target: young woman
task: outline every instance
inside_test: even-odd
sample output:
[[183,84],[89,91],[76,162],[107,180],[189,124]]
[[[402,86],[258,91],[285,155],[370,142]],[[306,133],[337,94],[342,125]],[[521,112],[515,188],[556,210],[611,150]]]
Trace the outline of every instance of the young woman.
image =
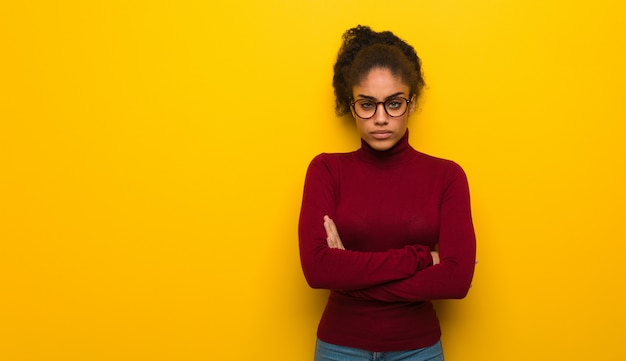
[[315,360],[443,360],[440,326],[431,299],[463,298],[469,290],[475,266],[475,236],[471,216],[467,179],[461,167],[451,161],[433,157],[417,151],[409,145],[407,126],[424,84],[420,60],[411,46],[390,32],[374,32],[369,27],[359,26],[347,31],[335,65],[333,82],[336,98],[336,110],[339,115],[351,113],[361,138],[361,148],[349,153],[321,154],[313,159],[307,171],[299,224],[299,240],[302,268],[310,287],[330,289],[330,295],[318,328]]

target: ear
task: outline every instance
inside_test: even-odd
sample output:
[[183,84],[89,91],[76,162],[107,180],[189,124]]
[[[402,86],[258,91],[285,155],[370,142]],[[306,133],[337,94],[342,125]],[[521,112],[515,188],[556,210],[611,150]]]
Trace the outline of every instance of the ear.
[[[358,120],[358,119],[353,107],[351,106],[349,106],[349,107],[351,114],[354,119],[354,120]],[[350,98],[349,102],[351,103],[352,100]]]
[[350,111],[353,118],[356,120],[358,119],[356,114],[353,108],[351,107],[350,106]]
[[417,97],[414,95],[413,95],[409,104],[409,108],[408,113],[409,111],[409,116],[413,114],[415,112],[417,104]]

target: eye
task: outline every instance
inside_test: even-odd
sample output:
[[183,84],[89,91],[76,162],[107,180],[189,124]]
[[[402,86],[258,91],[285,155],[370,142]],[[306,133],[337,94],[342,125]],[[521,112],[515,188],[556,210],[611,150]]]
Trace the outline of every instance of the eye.
[[403,100],[401,99],[391,99],[386,102],[387,109],[397,109],[401,108],[403,104]]
[[361,101],[357,102],[358,105],[361,109],[366,110],[370,110],[376,106],[375,103],[367,100],[363,100],[365,101]]

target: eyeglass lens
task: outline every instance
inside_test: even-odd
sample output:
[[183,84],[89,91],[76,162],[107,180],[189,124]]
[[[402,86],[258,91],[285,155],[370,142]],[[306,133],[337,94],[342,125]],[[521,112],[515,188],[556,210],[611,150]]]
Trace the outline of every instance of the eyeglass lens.
[[374,116],[378,108],[378,104],[383,104],[384,109],[389,116],[396,117],[403,115],[406,111],[408,107],[408,100],[401,98],[392,98],[382,102],[376,102],[372,100],[366,99],[360,99],[354,102],[353,105],[354,110],[359,117],[365,119],[370,118]]

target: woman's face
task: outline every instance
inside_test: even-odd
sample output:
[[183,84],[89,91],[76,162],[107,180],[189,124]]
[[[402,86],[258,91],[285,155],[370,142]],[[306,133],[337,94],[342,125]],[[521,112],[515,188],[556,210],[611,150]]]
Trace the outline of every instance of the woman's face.
[[[394,146],[402,137],[406,133],[409,116],[415,111],[415,99],[411,99],[406,113],[398,117],[392,117],[386,112],[382,103],[377,104],[375,113],[370,119],[361,119],[355,112],[354,107],[351,112],[356,120],[357,129],[359,130],[361,138],[374,149],[381,151],[387,150]],[[369,105],[379,102],[384,102],[393,98],[402,97],[410,100],[410,88],[399,78],[394,76],[388,69],[380,68],[374,68],[366,75],[360,83],[353,87],[353,97],[354,101],[365,100],[370,100]]]

